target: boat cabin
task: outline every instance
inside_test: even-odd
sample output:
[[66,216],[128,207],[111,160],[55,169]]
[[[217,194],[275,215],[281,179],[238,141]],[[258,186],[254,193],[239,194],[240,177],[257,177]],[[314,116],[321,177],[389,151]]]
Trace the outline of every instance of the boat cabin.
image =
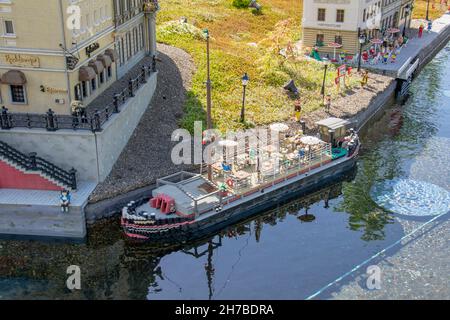
[[351,124],[352,123],[348,121],[343,119],[331,117],[326,119],[316,122],[316,124],[319,128],[319,132],[322,140],[328,143],[332,144],[333,147],[337,146],[339,140],[345,138],[348,134],[347,132]]

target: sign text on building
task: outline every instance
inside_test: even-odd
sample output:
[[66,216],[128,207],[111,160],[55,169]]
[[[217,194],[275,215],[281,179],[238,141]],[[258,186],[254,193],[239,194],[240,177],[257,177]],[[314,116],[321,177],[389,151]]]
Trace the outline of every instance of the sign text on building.
[[40,66],[40,59],[37,57],[27,55],[17,54],[5,54],[3,55],[5,62],[13,66],[22,67],[26,67],[39,68]]

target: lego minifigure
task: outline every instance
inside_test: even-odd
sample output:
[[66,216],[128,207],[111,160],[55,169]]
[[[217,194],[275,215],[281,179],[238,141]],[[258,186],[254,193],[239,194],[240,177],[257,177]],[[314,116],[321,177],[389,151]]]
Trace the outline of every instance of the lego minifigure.
[[71,203],[71,195],[69,191],[67,190],[62,190],[60,195],[61,211],[64,212],[69,212],[69,208]]

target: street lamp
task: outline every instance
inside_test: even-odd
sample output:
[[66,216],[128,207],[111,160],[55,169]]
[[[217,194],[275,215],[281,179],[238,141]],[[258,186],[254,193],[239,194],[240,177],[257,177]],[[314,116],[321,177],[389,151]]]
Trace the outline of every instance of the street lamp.
[[328,63],[329,65],[328,61],[325,61],[324,64],[324,72],[323,81],[322,85],[321,94],[323,98],[323,101],[325,101],[325,86],[327,71],[328,67]]
[[[207,129],[210,130],[212,129],[212,122],[211,109],[212,105],[211,96],[211,88],[210,67],[210,44],[209,39],[210,41],[209,29],[204,29],[203,32],[206,39],[207,45],[207,79],[206,83],[207,97]],[[208,180],[212,181],[212,167],[210,163],[207,167],[208,179]]]
[[247,73],[246,72],[242,78],[243,94],[242,106],[240,120],[243,124],[245,121],[245,106],[246,92],[246,88],[249,82],[249,77]]
[[402,34],[402,37],[405,37],[406,33],[406,30],[408,19],[410,7],[409,3],[408,5],[406,5],[404,9],[405,15],[405,19],[404,26]]
[[206,39],[207,47],[207,79],[206,83],[207,95],[207,130],[212,129],[211,104],[212,106],[211,97],[211,89],[210,68],[210,39],[209,30],[207,29],[206,28],[203,32]]
[[358,63],[358,72],[360,72],[361,68],[361,63],[362,47],[365,42],[366,42],[366,38],[365,37],[361,32],[360,28],[358,28],[358,32],[359,38],[358,38],[360,46],[359,50]]
[[429,6],[430,0],[428,0],[427,3],[426,18],[427,21],[429,21]]

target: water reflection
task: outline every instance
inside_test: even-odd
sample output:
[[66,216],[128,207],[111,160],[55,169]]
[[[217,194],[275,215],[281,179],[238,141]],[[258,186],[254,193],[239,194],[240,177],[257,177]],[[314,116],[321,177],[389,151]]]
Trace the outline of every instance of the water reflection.
[[[279,204],[270,211],[230,227],[215,235],[184,245],[180,244],[165,246],[129,242],[124,239],[117,219],[98,224],[90,229],[87,243],[83,245],[55,243],[46,243],[35,241],[0,241],[1,256],[0,261],[0,298],[7,299],[18,298],[105,299],[145,299],[159,293],[163,290],[160,284],[167,282],[181,291],[181,287],[165,273],[160,263],[163,258],[177,252],[201,261],[205,260],[203,267],[208,290],[208,298],[213,299],[215,290],[213,286],[216,268],[214,264],[214,255],[221,246],[223,239],[235,239],[251,237],[258,243],[262,240],[265,227],[274,227],[283,222],[287,216],[301,217],[316,203],[323,202],[323,207],[328,208],[330,200],[338,198],[341,194],[343,181],[339,181],[298,200]],[[79,265],[82,271],[82,291],[73,293],[65,288],[66,268],[74,264]],[[344,179],[349,181],[354,177],[354,173]]]

